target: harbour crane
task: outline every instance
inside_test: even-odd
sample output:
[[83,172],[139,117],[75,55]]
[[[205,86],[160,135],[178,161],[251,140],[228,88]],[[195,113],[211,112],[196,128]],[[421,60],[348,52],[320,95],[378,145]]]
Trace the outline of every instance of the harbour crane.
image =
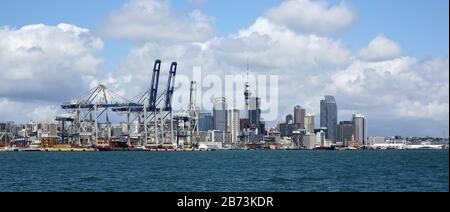
[[[132,99],[127,99],[108,89],[104,85],[100,85],[92,89],[86,94],[76,99],[61,105],[62,109],[66,110],[67,114],[72,114],[70,119],[58,119],[61,121],[68,121],[72,123],[70,130],[67,134],[74,145],[88,145],[95,146],[108,145],[111,140],[111,132],[112,128],[110,118],[110,111],[120,114],[126,114],[127,118],[126,122],[127,126],[127,132],[121,138],[126,135],[127,141],[127,146],[132,146],[131,141],[139,139],[142,147],[148,145],[149,137],[154,139],[150,143],[157,145],[164,142],[164,129],[166,126],[165,120],[170,116],[170,120],[171,142],[173,142],[172,98],[175,87],[175,78],[177,70],[177,63],[173,61],[170,67],[167,89],[159,94],[158,92],[161,67],[161,60],[157,59],[154,63],[150,87],[143,94],[139,95]],[[132,122],[134,127],[133,134],[131,130]],[[152,127],[154,135],[149,134]],[[99,139],[106,142],[99,143]],[[159,132],[161,136],[159,140]]]

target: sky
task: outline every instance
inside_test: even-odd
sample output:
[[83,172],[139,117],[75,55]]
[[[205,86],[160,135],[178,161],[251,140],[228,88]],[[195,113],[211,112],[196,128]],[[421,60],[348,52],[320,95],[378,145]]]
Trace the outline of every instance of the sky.
[[200,66],[209,72],[221,75],[239,73],[248,61],[256,74],[280,74],[280,90],[293,91],[280,93],[279,121],[292,110],[294,105],[301,105],[318,116],[320,99],[327,94],[336,96],[339,110],[339,120],[349,120],[353,112],[363,113],[368,119],[370,135],[442,136],[448,134],[449,118],[449,65],[448,60],[449,50],[449,0],[346,0],[180,0],[68,0],[12,1],[0,0],[0,77],[5,80],[0,86],[0,121],[11,120],[22,122],[30,120],[52,120],[55,114],[61,113],[58,104],[80,95],[96,84],[101,83],[126,96],[133,96],[149,83],[142,76],[156,57],[167,61],[178,60],[183,70],[191,70],[193,66]]

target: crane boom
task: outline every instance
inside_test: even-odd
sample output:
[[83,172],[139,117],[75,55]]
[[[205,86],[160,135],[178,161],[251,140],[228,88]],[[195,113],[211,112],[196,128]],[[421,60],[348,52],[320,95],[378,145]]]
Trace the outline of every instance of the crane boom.
[[173,62],[171,65],[170,70],[167,87],[167,90],[165,102],[165,108],[164,110],[168,111],[172,111],[172,97],[174,92],[175,82],[175,78],[177,70],[177,62]]
[[149,102],[149,106],[150,110],[155,110],[156,108],[157,93],[158,91],[159,79],[161,64],[161,60],[156,60],[154,65],[152,78],[150,94]]

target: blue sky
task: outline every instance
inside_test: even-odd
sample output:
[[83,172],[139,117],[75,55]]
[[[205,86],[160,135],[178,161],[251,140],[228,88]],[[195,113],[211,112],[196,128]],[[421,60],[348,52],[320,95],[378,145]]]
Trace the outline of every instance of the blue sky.
[[[366,44],[377,35],[382,33],[399,43],[407,54],[419,57],[429,57],[433,56],[440,57],[449,56],[449,0],[348,0],[347,3],[356,10],[357,19],[347,30],[332,36],[341,40],[352,50],[357,50]],[[91,29],[95,29],[102,20],[112,11],[120,8],[125,0],[98,0],[94,1],[86,0],[40,0],[38,4],[32,3],[28,0],[16,0],[12,1],[0,0],[0,26],[7,25],[20,28],[25,25],[39,23],[54,25],[63,22],[72,24]],[[188,12],[194,9],[199,9],[215,19],[214,26],[217,33],[221,36],[226,36],[250,25],[270,8],[279,5],[283,0],[210,0],[205,3],[199,4],[191,3],[187,0],[177,0],[172,2],[174,9],[183,12]],[[105,39],[106,44],[103,55],[114,60],[127,53],[132,46],[125,41],[119,41],[112,39]],[[340,3],[340,0],[330,0],[330,4]]]

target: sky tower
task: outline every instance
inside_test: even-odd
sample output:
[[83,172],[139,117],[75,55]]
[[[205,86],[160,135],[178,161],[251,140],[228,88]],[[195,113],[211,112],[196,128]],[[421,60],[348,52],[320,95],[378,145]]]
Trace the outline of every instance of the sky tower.
[[249,66],[247,61],[247,73],[245,87],[245,93],[244,91],[245,99],[245,118],[248,119],[249,117],[249,102],[250,96],[251,94],[249,88],[250,90],[249,78],[248,80],[249,76]]

